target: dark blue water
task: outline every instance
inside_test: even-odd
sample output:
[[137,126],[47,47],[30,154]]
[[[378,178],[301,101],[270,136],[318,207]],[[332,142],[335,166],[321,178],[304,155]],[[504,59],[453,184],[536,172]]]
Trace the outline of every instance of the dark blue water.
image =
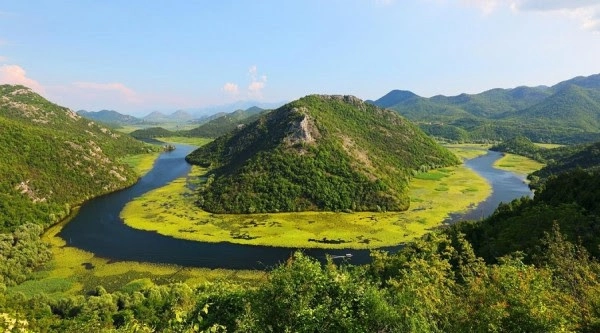
[[[59,235],[71,246],[91,252],[100,257],[108,258],[114,261],[133,261],[176,264],[184,266],[238,269],[261,269],[270,268],[286,260],[297,249],[289,248],[241,245],[229,243],[204,243],[172,238],[152,232],[134,229],[124,224],[119,215],[124,206],[132,199],[154,189],[161,187],[175,179],[186,176],[191,166],[185,162],[184,157],[195,148],[185,145],[176,145],[176,150],[163,153],[157,160],[152,170],[133,186],[124,190],[93,199],[82,206],[76,215],[63,228]],[[465,218],[479,218],[480,214],[486,216],[492,213],[500,201],[506,202],[523,195],[530,195],[529,190],[522,180],[512,174],[493,169],[492,165],[495,160],[500,157],[499,153],[492,152],[487,155],[467,162],[467,165],[488,179],[494,188],[492,197],[473,210],[474,217]],[[371,251],[346,249],[338,250],[306,249],[305,253],[323,261],[327,255],[342,256],[348,253],[352,254],[351,262],[357,264],[369,263]],[[380,249],[392,251],[399,249],[401,245]]]
[[484,201],[480,203],[473,209],[465,213],[457,214],[450,214],[450,218],[443,222],[448,223],[453,223],[462,220],[479,220],[492,214],[500,203],[507,203],[517,198],[524,196],[528,196],[533,197],[533,193],[526,184],[525,179],[511,172],[497,169],[493,167],[494,162],[502,157],[502,153],[494,151],[488,151],[488,154],[466,161],[466,166],[475,171],[486,179],[491,184],[492,190],[492,194]]

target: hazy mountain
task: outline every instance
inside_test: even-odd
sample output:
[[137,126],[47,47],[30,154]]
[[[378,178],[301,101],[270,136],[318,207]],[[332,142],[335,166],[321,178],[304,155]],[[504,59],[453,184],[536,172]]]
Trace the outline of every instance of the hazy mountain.
[[169,116],[169,118],[174,119],[178,121],[188,121],[194,119],[194,116],[188,112],[183,110],[177,110]]
[[88,119],[101,122],[106,124],[125,125],[135,125],[145,123],[142,119],[129,115],[122,114],[116,111],[112,110],[89,111],[83,110],[78,110],[77,114]]
[[144,121],[153,123],[168,122],[168,116],[165,114],[159,111],[153,111],[147,115],[142,118]]
[[185,110],[194,115],[195,119],[200,119],[204,117],[213,115],[219,113],[230,113],[236,110],[247,110],[253,107],[257,107],[263,109],[274,109],[282,106],[286,102],[272,102],[268,103],[256,101],[239,101],[233,103],[211,106],[200,108],[191,108]]
[[215,138],[225,134],[252,122],[258,119],[262,113],[267,111],[257,107],[253,107],[246,110],[238,110],[231,113],[222,115],[203,124],[196,128],[186,131],[182,131],[182,135],[197,137]]
[[204,209],[213,212],[264,212],[310,210],[406,210],[409,205],[407,180],[414,170],[460,163],[456,157],[427,136],[417,127],[396,113],[366,103],[352,96],[333,96],[311,95],[285,105],[262,116],[256,121],[239,130],[220,137],[190,154],[187,158],[189,162],[211,168],[209,180],[199,192],[198,204]]

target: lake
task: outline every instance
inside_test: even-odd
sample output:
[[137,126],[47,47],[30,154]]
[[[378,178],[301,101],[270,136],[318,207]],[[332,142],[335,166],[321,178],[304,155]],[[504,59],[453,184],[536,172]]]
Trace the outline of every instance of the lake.
[[[286,260],[297,249],[289,248],[244,245],[228,243],[205,243],[173,238],[153,232],[134,229],[124,224],[119,216],[120,212],[129,201],[147,192],[165,185],[175,179],[186,176],[191,169],[184,159],[195,147],[177,144],[175,151],[162,153],[155,163],[153,168],[132,187],[93,199],[82,205],[77,213],[63,228],[59,234],[70,246],[91,252],[100,257],[108,258],[114,261],[133,261],[174,264],[184,266],[236,269],[268,269]],[[445,222],[450,223],[463,219],[478,219],[490,215],[501,202],[508,202],[519,197],[532,194],[523,179],[512,173],[493,168],[493,163],[501,157],[501,153],[491,151],[486,155],[467,161],[466,165],[487,179],[492,185],[493,193],[488,199],[466,214],[454,214]],[[348,250],[305,249],[304,253],[324,261],[327,255],[344,256],[347,252],[352,254],[351,262],[357,264],[369,263],[370,259],[370,250]],[[402,245],[380,249],[391,251],[399,249]]]

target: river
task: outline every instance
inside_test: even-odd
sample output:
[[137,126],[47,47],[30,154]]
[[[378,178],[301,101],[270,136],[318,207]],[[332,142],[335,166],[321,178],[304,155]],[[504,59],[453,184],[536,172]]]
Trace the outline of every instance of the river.
[[[82,205],[76,215],[64,226],[59,235],[71,246],[91,252],[100,257],[109,258],[114,261],[133,261],[174,264],[183,266],[237,269],[268,269],[286,260],[295,249],[289,248],[243,245],[228,243],[205,243],[173,238],[153,232],[134,229],[124,224],[119,215],[121,211],[130,200],[188,174],[190,167],[183,158],[196,147],[177,144],[174,151],[162,153],[156,161],[153,168],[132,187],[93,199]],[[466,162],[467,166],[486,178],[492,185],[493,193],[490,197],[467,214],[453,215],[447,222],[451,223],[460,219],[477,219],[491,214],[500,202],[507,202],[522,196],[532,194],[522,179],[512,173],[496,169],[492,165],[502,154],[495,152],[490,152],[485,155]],[[341,249],[343,250],[305,249],[304,253],[319,259],[324,259],[326,255],[343,256],[347,253],[352,253],[351,263],[362,264],[370,261],[369,250]],[[392,251],[402,246],[381,248]]]

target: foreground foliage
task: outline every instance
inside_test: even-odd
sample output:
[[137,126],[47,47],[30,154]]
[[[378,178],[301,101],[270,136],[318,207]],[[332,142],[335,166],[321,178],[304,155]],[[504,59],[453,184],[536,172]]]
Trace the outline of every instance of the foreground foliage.
[[[373,252],[373,263],[362,267],[328,261],[322,263],[299,252],[267,274],[263,280],[251,283],[233,283],[226,280],[201,284],[195,287],[179,283],[157,286],[147,279],[139,279],[111,292],[100,286],[85,295],[69,296],[25,295],[13,287],[0,293],[0,327],[5,329],[11,325],[38,331],[61,332],[226,332],[553,332],[597,332],[600,328],[600,271],[596,225],[600,208],[598,197],[600,175],[580,172],[553,178],[534,199],[523,199],[501,207],[488,220],[460,224],[428,234],[395,253]],[[593,190],[582,190],[591,183]],[[12,241],[23,236],[15,235]]]
[[120,291],[109,293],[101,286],[88,295],[63,298],[51,298],[41,295],[28,298],[14,293],[0,299],[0,311],[11,318],[25,319],[29,328],[36,331],[73,332],[82,330],[132,332],[347,332],[549,332],[577,331],[592,332],[600,330],[600,266],[595,259],[591,259],[585,249],[564,239],[557,228],[542,238],[547,250],[536,258],[536,264],[526,264],[518,252],[500,258],[496,264],[486,264],[473,250],[462,234],[431,234],[395,254],[373,253],[373,264],[361,267],[333,263],[331,259],[323,264],[299,252],[268,274],[267,280],[253,286],[233,284],[226,281],[206,284],[193,288],[179,283],[162,286],[146,283],[133,283]]

